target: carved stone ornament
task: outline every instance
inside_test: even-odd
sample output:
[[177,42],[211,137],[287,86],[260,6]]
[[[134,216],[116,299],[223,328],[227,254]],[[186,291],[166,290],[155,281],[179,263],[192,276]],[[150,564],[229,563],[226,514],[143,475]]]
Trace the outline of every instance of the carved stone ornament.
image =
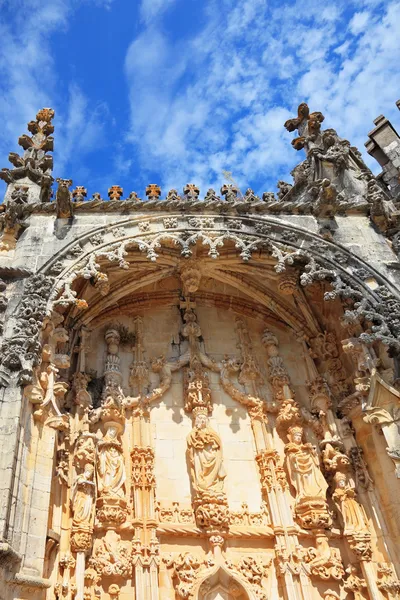
[[212,410],[212,406],[211,391],[209,385],[209,379],[207,373],[197,361],[192,368],[185,369],[184,376],[185,411],[191,412],[196,408],[204,408],[206,414],[211,414]]
[[41,347],[39,343],[39,337],[46,314],[48,298],[54,282],[52,277],[40,274],[31,276],[25,283],[24,296],[17,309],[15,326],[11,336],[4,339],[1,348],[0,385],[6,386],[14,373],[17,377],[19,384],[24,385],[32,382],[32,368],[38,365],[41,355]]
[[365,579],[362,576],[358,565],[351,565],[346,568],[347,578],[344,583],[344,587],[345,591],[353,593],[355,600],[360,600],[365,598],[365,594],[367,586]]
[[325,535],[316,535],[316,547],[307,549],[304,558],[306,571],[313,577],[325,580],[333,579],[337,580],[341,580],[345,573],[341,559],[340,552],[337,548],[331,548],[328,543],[327,539]]
[[99,575],[109,577],[109,576],[126,578],[130,576],[132,569],[132,547],[131,542],[121,540],[121,536],[116,532],[112,530],[108,530],[103,538],[96,540],[94,544],[93,553],[90,563]]
[[12,151],[9,155],[9,160],[15,168],[11,169],[3,169],[0,173],[0,178],[10,184],[23,178],[27,177],[40,186],[39,202],[49,202],[51,191],[51,185],[53,181],[51,174],[53,166],[53,157],[47,153],[53,151],[53,138],[51,134],[55,131],[52,122],[55,113],[53,109],[49,108],[43,108],[36,114],[36,120],[28,123],[28,130],[33,135],[29,136],[25,134],[19,137],[18,143],[25,150],[22,157]]
[[280,460],[278,452],[275,450],[264,450],[255,457],[260,471],[262,491],[268,492],[275,488],[278,489],[285,490],[288,486],[286,474],[282,466],[279,465]]
[[378,577],[377,582],[378,587],[384,594],[388,599],[396,598],[400,592],[400,582],[395,573],[392,565],[388,563],[381,563],[383,562],[377,564],[377,573]]

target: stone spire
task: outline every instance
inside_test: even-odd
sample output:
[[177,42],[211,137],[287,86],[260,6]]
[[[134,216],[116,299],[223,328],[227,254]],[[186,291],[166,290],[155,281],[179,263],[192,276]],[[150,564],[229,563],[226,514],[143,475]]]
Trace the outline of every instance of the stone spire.
[[8,156],[14,168],[10,169],[5,168],[0,171],[0,178],[9,184],[6,197],[11,196],[16,183],[27,185],[29,189],[28,198],[29,203],[50,201],[50,190],[53,180],[51,175],[53,166],[53,157],[47,153],[53,151],[53,137],[54,127],[51,122],[54,117],[54,110],[50,108],[43,108],[37,113],[35,121],[30,121],[27,126],[30,135],[24,134],[20,136],[18,142],[24,151],[22,155],[12,152]]

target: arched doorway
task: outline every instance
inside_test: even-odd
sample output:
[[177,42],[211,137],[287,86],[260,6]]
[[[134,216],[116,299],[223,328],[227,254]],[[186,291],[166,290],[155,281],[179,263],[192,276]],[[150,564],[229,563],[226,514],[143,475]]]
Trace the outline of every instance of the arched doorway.
[[200,586],[198,596],[198,600],[252,600],[242,584],[237,578],[233,576],[223,568],[219,568],[216,572],[203,581]]

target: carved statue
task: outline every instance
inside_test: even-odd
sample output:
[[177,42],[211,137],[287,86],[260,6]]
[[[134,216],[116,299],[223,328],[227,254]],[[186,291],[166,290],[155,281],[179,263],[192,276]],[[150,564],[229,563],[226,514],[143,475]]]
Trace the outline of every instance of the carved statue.
[[286,459],[286,463],[291,483],[296,491],[296,504],[301,503],[302,501],[315,498],[326,499],[326,492],[328,485],[320,470],[318,456],[314,447],[309,443],[303,443],[303,428],[299,426],[289,428],[288,435],[290,441],[285,447]]
[[221,441],[217,433],[209,427],[207,415],[202,411],[198,411],[195,417],[195,421],[193,429],[187,438],[188,455],[191,469],[192,484],[194,489],[198,492],[210,491],[217,492],[222,492],[226,475],[223,464]]
[[125,496],[125,488],[126,474],[124,460],[121,443],[117,438],[122,426],[118,423],[110,421],[104,425],[107,429],[104,439],[98,442],[98,488],[101,495],[106,496],[112,496],[122,498]]
[[356,494],[355,489],[348,484],[346,475],[338,471],[334,476],[334,480],[336,487],[332,497],[342,516],[344,525],[344,535],[350,535],[356,533],[367,532],[369,531],[367,515],[366,514],[363,506],[356,501]]
[[73,522],[73,527],[85,529],[91,529],[93,525],[94,515],[94,503],[96,491],[96,486],[94,480],[94,466],[89,463],[84,466],[84,472],[78,475],[73,486],[71,502],[72,502]]

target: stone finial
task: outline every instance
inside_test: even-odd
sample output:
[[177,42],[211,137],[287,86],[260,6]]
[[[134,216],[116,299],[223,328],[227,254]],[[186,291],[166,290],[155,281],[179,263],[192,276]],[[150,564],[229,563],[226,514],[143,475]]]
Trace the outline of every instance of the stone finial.
[[301,103],[298,107],[298,116],[288,120],[284,123],[284,127],[290,132],[298,130],[299,136],[292,141],[292,146],[297,150],[303,149],[306,143],[308,138],[315,139],[320,132],[321,124],[324,120],[324,115],[320,112],[316,112],[310,113],[308,105],[305,103]]
[[108,195],[110,200],[121,200],[122,194],[123,194],[123,190],[122,186],[114,185],[110,187],[108,191]]
[[76,186],[74,190],[72,192],[72,197],[74,202],[83,202],[85,199],[87,195],[87,189],[83,186]]
[[181,197],[179,195],[177,190],[176,189],[172,189],[168,191],[166,198],[167,201],[180,201],[181,199]]
[[99,192],[94,192],[92,195],[92,200],[99,201],[101,201],[102,200],[101,195]]
[[218,202],[222,199],[221,198],[217,196],[215,190],[211,188],[209,188],[204,198],[204,201],[207,202]]
[[230,202],[234,202],[237,198],[238,194],[238,189],[236,185],[232,184],[224,184],[221,188],[221,193],[224,197],[226,201]]
[[199,188],[194,184],[193,183],[189,183],[184,186],[183,191],[186,197],[190,199],[197,200],[199,196],[200,192]]
[[54,131],[54,127],[51,122],[55,114],[53,109],[49,108],[43,108],[37,113],[35,121],[29,122],[27,126],[28,130],[32,135],[24,134],[18,138],[18,143],[24,150],[23,157],[12,151],[9,155],[9,160],[15,169],[3,169],[0,173],[0,178],[8,183],[12,183],[19,179],[27,177],[42,187],[41,201],[49,201],[50,195],[50,188],[53,181],[51,177],[51,173],[53,166],[53,157],[46,153],[53,151],[53,138],[51,135]]
[[260,199],[254,192],[251,188],[248,188],[245,193],[243,199],[247,202],[251,203],[260,201]]
[[133,201],[137,202],[141,200],[140,199],[135,191],[133,191],[129,194],[128,199],[129,201]]
[[161,194],[161,187],[156,184],[149,184],[146,188],[146,196],[147,196],[149,200],[156,200],[160,198]]

